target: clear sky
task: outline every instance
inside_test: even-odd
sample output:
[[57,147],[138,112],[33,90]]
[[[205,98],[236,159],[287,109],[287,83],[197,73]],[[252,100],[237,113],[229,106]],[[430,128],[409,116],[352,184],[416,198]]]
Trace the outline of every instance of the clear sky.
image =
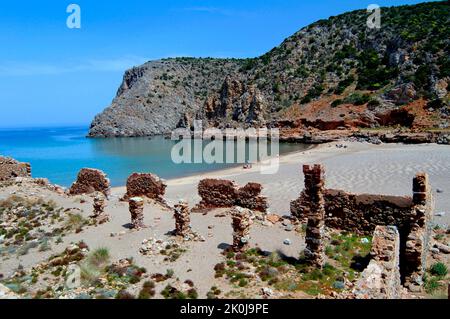
[[[203,1],[183,0],[47,0],[23,1],[0,1],[0,127],[8,127],[89,124],[93,117],[112,102],[125,70],[148,60],[174,56],[217,57],[252,57],[260,55],[281,43],[285,38],[312,22],[351,10],[365,8],[373,2],[383,6],[420,3],[424,1],[386,0],[230,0]],[[66,25],[68,14],[65,9],[72,3],[78,4],[81,9],[81,29],[69,29]]]

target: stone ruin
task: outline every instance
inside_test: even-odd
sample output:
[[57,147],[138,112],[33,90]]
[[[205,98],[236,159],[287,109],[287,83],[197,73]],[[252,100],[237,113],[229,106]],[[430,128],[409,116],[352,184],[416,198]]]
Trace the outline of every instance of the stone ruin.
[[320,165],[316,165],[312,167],[305,165],[303,169],[305,177],[305,192],[304,192],[307,202],[305,214],[307,217],[306,242],[305,257],[307,262],[312,265],[321,268],[324,264],[324,245],[323,241],[325,222],[325,211],[323,194],[324,186],[324,168]]
[[86,194],[90,195],[96,192],[100,192],[108,198],[110,194],[110,182],[105,173],[100,170],[87,168],[83,168],[78,174],[77,180],[71,187],[68,191],[69,195],[81,195]]
[[157,176],[153,174],[145,173],[135,173],[128,177],[126,188],[127,192],[122,200],[127,201],[131,198],[136,197],[140,197],[145,198],[152,199],[166,206],[167,206],[163,196],[165,195],[166,188],[167,186],[162,179]]
[[131,221],[132,229],[139,230],[146,227],[144,223],[144,201],[142,198],[138,197],[134,197],[129,199],[129,210],[131,217]]
[[233,251],[238,252],[242,252],[248,249],[249,247],[250,231],[250,227],[252,223],[251,215],[252,217],[251,210],[239,207],[235,207],[231,212],[233,233],[233,243],[232,247]]
[[0,181],[7,181],[13,179],[17,177],[31,177],[31,167],[29,163],[22,163],[15,160],[11,158],[5,157],[0,157]]
[[190,215],[189,208],[187,203],[183,201],[180,201],[179,204],[175,205],[174,207],[175,229],[174,234],[177,236],[183,237],[183,238],[190,235],[191,233],[190,220]]
[[93,206],[93,214],[91,217],[96,224],[103,224],[109,221],[110,219],[109,215],[105,214],[106,200],[105,196],[101,193],[96,193],[98,194],[94,197]]
[[[362,235],[372,235],[378,226],[396,226],[400,235],[400,272],[403,285],[413,291],[419,291],[423,284],[423,276],[425,272],[426,263],[434,204],[427,174],[421,173],[417,174],[413,182],[413,197],[401,196],[392,196],[361,194],[362,195],[351,194],[344,191],[327,189],[316,186],[314,190],[323,195],[316,194],[311,197],[311,186],[318,182],[319,174],[316,170],[323,170],[322,166],[315,166],[313,170],[309,166],[305,166],[305,189],[297,200],[291,202],[291,214],[300,221],[308,220],[307,235],[307,251],[319,244],[313,240],[320,240],[319,231],[321,223],[318,219],[310,223],[311,209],[316,209],[316,215],[329,228],[348,231]],[[324,214],[320,211],[324,208]]]
[[262,189],[262,185],[257,183],[249,183],[245,186],[240,188],[235,182],[227,180],[211,179],[203,179],[198,186],[198,192],[202,200],[194,209],[195,211],[208,210],[219,208],[231,208],[237,206],[265,213],[268,208],[267,198],[261,195]]
[[396,226],[377,226],[373,235],[372,248],[370,254],[371,260],[368,266],[363,272],[360,278],[355,285],[353,292],[354,297],[358,299],[400,299],[402,294],[401,278],[399,265],[400,263],[400,235]]
[[192,229],[191,224],[190,214],[190,210],[187,202],[181,200],[178,204],[174,205],[173,209],[175,222],[175,229],[172,233],[172,235],[178,237],[178,239],[182,239],[184,241],[198,241],[203,242],[207,240],[204,237]]

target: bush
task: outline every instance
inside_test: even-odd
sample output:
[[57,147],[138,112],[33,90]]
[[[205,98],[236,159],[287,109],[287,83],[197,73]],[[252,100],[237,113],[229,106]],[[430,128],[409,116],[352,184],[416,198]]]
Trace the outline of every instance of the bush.
[[92,265],[99,267],[108,263],[110,258],[109,251],[107,248],[99,248],[91,253],[88,257],[88,262]]
[[333,101],[331,105],[333,108],[339,106],[339,105],[343,104],[344,101],[342,99],[338,99],[338,100]]
[[122,290],[118,292],[115,298],[116,299],[122,299],[126,300],[135,299],[135,297],[131,294],[125,290]]
[[146,281],[143,285],[143,287],[140,292],[138,298],[139,299],[150,299],[155,296],[155,283],[152,281]]
[[351,104],[358,106],[359,105],[363,105],[369,102],[371,98],[370,95],[366,94],[353,93],[345,99],[345,102]]
[[435,276],[441,277],[445,277],[448,273],[448,269],[446,265],[444,263],[440,262],[433,265],[430,270],[430,273]]

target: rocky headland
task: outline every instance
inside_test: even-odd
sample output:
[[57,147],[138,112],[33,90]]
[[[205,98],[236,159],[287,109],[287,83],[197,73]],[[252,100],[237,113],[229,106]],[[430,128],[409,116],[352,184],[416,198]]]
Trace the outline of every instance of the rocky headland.
[[422,141],[448,144],[450,140],[449,123],[450,110],[449,103],[450,62],[449,57],[450,6],[448,2],[434,2],[408,6],[382,8],[382,24],[380,29],[372,29],[367,26],[368,13],[363,9],[319,21],[302,29],[269,52],[257,58],[244,59],[180,58],[152,61],[126,71],[123,81],[112,104],[93,120],[89,133],[90,137],[129,137],[167,134],[177,127],[191,127],[194,119],[203,120],[205,126],[222,128],[245,127],[279,127],[284,140],[318,143],[350,137],[372,141],[417,143]]

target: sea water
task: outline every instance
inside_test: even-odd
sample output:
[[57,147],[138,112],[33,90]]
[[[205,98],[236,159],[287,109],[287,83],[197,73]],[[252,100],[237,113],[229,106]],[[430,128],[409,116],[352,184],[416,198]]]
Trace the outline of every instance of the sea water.
[[[95,139],[86,138],[88,127],[54,127],[47,128],[0,129],[0,155],[12,157],[20,161],[31,163],[33,177],[40,178],[47,178],[53,183],[68,187],[75,180],[79,170],[83,168],[94,168],[102,170],[108,175],[113,186],[121,186],[126,184],[127,177],[134,172],[151,172],[163,178],[168,179],[192,175],[204,172],[232,167],[237,165],[236,163],[222,164],[175,164],[170,157],[173,146],[178,142],[160,136],[156,137]],[[281,143],[280,148],[280,154],[308,149],[307,145]]]

